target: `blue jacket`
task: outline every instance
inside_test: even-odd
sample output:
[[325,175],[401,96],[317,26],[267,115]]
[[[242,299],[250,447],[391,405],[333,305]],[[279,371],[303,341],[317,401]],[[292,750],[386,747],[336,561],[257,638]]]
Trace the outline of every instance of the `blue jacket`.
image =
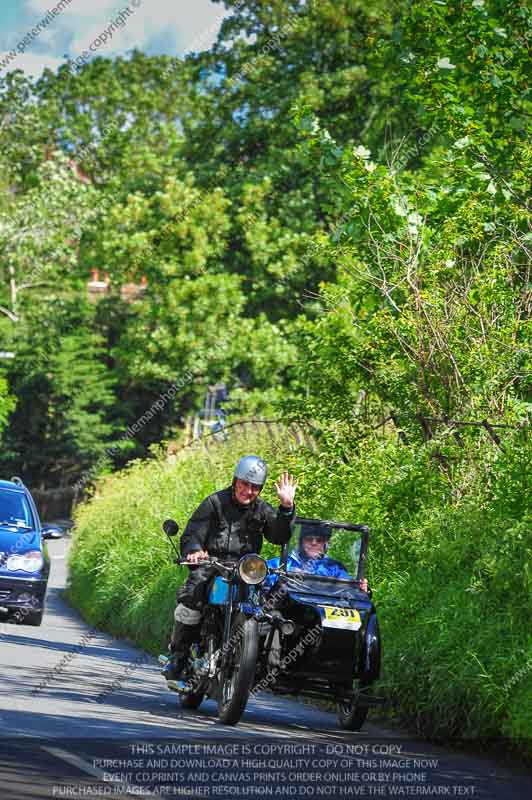
[[[330,558],[326,555],[320,558],[313,559],[302,556],[297,550],[293,550],[289,555],[287,561],[287,570],[290,572],[305,572],[303,573],[346,579],[351,579],[352,577],[340,562]],[[280,561],[279,557],[267,560],[268,566],[275,568],[279,566]],[[277,581],[277,576],[269,576],[267,579],[267,585],[272,585]]]

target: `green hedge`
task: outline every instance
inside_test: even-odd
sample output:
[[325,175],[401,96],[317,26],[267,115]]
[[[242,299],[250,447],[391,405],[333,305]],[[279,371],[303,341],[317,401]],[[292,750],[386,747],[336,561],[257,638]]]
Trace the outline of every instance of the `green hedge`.
[[[288,450],[288,445],[258,437],[191,453],[173,466],[160,458],[132,464],[127,470],[106,479],[98,496],[78,510],[75,540],[71,551],[69,598],[91,621],[156,653],[166,646],[176,590],[186,571],[172,566],[170,547],[160,529],[163,518],[173,515],[183,528],[190,513],[210,491],[228,485],[235,460],[246,452],[258,452],[268,460],[273,477],[286,467],[302,476],[297,505],[301,514],[368,523],[372,530],[369,555],[369,575],[380,617],[384,646],[382,687],[387,691],[398,718],[428,736],[486,739],[505,735],[521,752],[532,755],[532,542],[527,467],[531,460],[530,444],[519,436],[506,437],[503,451],[479,439],[469,442],[465,451],[445,441],[438,443],[450,466],[446,473],[431,455],[433,444],[410,449],[382,437],[363,442],[349,464],[329,454]],[[265,498],[276,503],[272,479],[265,490]]]

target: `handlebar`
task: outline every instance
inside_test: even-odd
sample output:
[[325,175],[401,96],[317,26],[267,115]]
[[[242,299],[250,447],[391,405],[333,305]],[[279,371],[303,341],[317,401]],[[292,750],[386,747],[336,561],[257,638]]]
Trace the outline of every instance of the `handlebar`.
[[174,559],[174,563],[178,565],[195,566],[220,566],[226,568],[233,567],[238,562],[235,560],[227,561],[223,561],[213,557],[208,558],[204,559],[194,562],[187,560],[187,558],[178,558]]
[[[181,566],[197,566],[201,565],[208,566],[212,566],[224,572],[228,572],[236,566],[238,560],[223,561],[213,557],[210,557],[197,562],[191,562],[184,558],[175,558],[174,563]],[[288,571],[283,564],[278,567],[269,567],[269,574],[274,575],[281,576],[297,584],[303,582],[304,575],[301,573]],[[354,578],[350,579],[360,588],[361,581]],[[372,597],[372,592],[369,588],[367,593],[370,598]],[[322,578],[327,576],[318,576]]]

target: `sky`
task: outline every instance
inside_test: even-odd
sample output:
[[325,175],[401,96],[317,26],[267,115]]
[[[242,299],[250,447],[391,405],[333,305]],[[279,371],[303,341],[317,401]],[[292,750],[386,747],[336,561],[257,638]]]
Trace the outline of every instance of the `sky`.
[[[215,39],[223,17],[226,13],[223,4],[203,0],[0,0],[0,77],[12,69],[20,69],[37,78],[45,66],[55,69],[68,57],[74,60],[85,52],[90,59],[97,56],[114,57],[135,48],[149,55],[164,54],[174,56],[207,49]],[[50,14],[54,8],[56,15]]]

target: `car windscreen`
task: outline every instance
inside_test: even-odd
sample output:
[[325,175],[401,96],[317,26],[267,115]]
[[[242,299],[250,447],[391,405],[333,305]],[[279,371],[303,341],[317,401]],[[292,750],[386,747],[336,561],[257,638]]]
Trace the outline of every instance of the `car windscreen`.
[[24,494],[19,492],[5,491],[0,491],[0,525],[7,526],[23,527],[34,528],[34,520],[31,508]]
[[332,528],[323,523],[295,522],[289,544],[287,566],[288,572],[304,573],[319,578],[332,578],[344,580],[354,580],[358,573],[362,541],[361,533],[339,528]]

